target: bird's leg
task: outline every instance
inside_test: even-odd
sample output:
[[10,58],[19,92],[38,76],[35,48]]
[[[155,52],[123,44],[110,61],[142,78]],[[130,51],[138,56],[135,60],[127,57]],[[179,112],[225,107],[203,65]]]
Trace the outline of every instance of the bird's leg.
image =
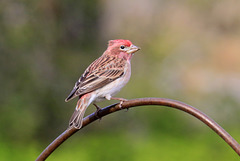
[[97,104],[93,103],[93,104],[96,108],[96,110],[94,114],[100,121],[101,119],[102,118],[98,116],[98,114],[101,109]]
[[[119,100],[120,101],[119,106],[122,110],[122,105],[124,101],[128,101],[128,100],[123,98],[111,97],[112,100]],[[127,109],[128,111],[128,108]]]

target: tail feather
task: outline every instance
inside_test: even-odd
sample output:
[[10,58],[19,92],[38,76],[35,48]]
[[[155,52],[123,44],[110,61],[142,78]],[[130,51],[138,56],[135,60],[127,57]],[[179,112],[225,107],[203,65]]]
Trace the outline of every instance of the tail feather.
[[85,112],[90,103],[92,102],[91,95],[87,95],[89,94],[83,96],[78,100],[74,113],[72,115],[71,120],[70,118],[69,124],[70,128],[72,126],[78,129],[80,129],[82,127],[83,119]]
[[80,129],[82,127],[83,119],[86,108],[85,108],[84,112],[83,110],[79,110],[75,109],[74,113],[73,113],[71,118],[69,122],[69,126],[73,126],[78,129]]

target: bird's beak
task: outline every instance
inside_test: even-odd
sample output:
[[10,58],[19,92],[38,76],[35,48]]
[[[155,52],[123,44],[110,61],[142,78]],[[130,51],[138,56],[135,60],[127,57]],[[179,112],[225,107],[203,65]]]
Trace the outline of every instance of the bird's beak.
[[126,52],[130,54],[137,52],[136,51],[140,50],[140,47],[134,46],[136,45],[131,45],[128,51]]

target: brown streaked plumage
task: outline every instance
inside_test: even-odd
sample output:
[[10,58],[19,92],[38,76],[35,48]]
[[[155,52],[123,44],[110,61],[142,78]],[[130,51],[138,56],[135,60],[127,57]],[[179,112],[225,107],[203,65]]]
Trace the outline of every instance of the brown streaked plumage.
[[[83,74],[75,84],[74,88],[69,95],[65,100],[66,102],[76,97],[80,97],[79,98],[75,111],[72,116],[69,123],[70,126],[74,126],[76,128],[81,128],[82,124],[82,120],[86,109],[89,105],[91,103],[96,101],[100,101],[104,99],[109,99],[107,100],[113,99],[112,96],[118,92],[128,81],[130,79],[131,71],[131,66],[130,61],[134,52],[139,51],[137,50],[141,49],[135,46],[128,40],[117,39],[119,40],[110,40],[108,46],[107,50],[103,54],[103,55],[96,60],[87,68]],[[120,100],[117,98],[113,98],[116,99]]]
[[119,59],[114,56],[103,55],[92,63],[85,71],[83,74],[75,84],[74,88],[70,94],[65,100],[66,102],[78,96],[80,97],[85,94],[93,91],[100,88],[122,76],[124,72],[124,68],[126,61],[127,60]]

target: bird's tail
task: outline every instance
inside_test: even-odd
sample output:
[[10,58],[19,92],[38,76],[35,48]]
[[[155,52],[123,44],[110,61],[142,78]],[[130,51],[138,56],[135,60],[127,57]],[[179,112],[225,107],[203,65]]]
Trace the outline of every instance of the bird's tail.
[[85,112],[87,108],[91,102],[90,101],[90,97],[87,95],[82,96],[78,101],[74,112],[75,113],[73,113],[71,118],[69,122],[69,125],[70,127],[73,126],[78,129],[80,129],[82,127],[83,119]]

